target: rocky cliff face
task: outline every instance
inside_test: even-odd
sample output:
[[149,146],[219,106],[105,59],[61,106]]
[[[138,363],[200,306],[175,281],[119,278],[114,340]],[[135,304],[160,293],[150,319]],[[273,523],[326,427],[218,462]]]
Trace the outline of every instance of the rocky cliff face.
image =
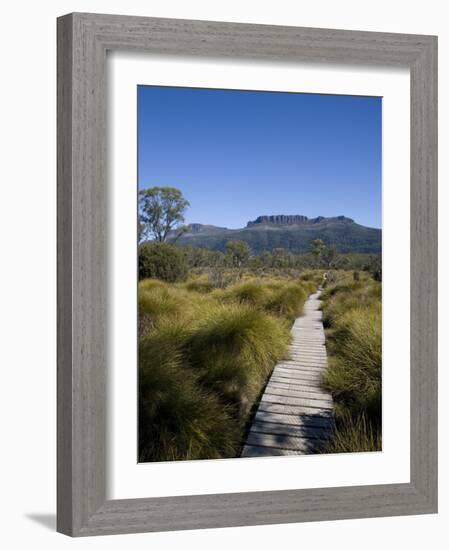
[[308,218],[307,216],[299,215],[268,215],[260,216],[253,221],[249,221],[246,227],[273,225],[283,226],[288,225],[300,225],[342,221],[341,222],[353,223],[353,220],[344,216],[341,216],[330,218],[319,216],[315,218]]

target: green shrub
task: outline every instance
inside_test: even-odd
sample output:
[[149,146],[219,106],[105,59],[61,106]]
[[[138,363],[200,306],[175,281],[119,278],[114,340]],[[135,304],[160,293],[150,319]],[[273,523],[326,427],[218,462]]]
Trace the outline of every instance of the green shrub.
[[152,278],[170,282],[183,281],[187,276],[188,268],[185,256],[181,250],[173,244],[154,242],[150,243],[145,243],[139,247],[139,279]]

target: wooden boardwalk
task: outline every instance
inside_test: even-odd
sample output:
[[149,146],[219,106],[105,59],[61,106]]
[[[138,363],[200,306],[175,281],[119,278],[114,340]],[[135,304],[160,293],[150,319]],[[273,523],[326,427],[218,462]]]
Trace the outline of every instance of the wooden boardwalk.
[[319,290],[305,302],[303,315],[296,320],[292,328],[292,342],[289,348],[289,358],[276,365],[266,387],[249,432],[241,457],[309,454],[318,452],[332,431],[334,423],[332,397],[321,388],[320,379],[323,371],[327,366],[327,357],[325,345],[325,338],[322,320],[322,313],[319,309],[321,290]]

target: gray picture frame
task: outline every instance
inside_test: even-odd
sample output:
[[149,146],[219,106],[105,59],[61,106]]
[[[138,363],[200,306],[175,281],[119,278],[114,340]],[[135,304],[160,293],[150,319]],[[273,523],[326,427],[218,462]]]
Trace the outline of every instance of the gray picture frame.
[[[75,13],[58,18],[58,388],[58,437],[57,530],[68,535],[76,536],[205,528],[433,513],[437,511],[437,37],[430,36],[197,21]],[[411,478],[410,483],[118,500],[106,500],[106,381],[108,360],[107,349],[107,248],[108,240],[106,154],[106,54],[107,50],[128,50],[179,55],[217,57],[399,66],[409,67],[411,75],[411,228]]]

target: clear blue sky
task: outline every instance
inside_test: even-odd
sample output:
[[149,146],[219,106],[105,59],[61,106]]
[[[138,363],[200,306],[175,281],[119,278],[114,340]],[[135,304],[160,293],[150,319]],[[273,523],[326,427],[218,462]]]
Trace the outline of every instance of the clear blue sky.
[[199,223],[238,228],[260,215],[281,214],[301,214],[311,217],[345,215],[364,225],[381,227],[381,98],[349,96],[138,86],[138,187],[171,186],[181,189],[191,205],[186,214],[186,223]]

